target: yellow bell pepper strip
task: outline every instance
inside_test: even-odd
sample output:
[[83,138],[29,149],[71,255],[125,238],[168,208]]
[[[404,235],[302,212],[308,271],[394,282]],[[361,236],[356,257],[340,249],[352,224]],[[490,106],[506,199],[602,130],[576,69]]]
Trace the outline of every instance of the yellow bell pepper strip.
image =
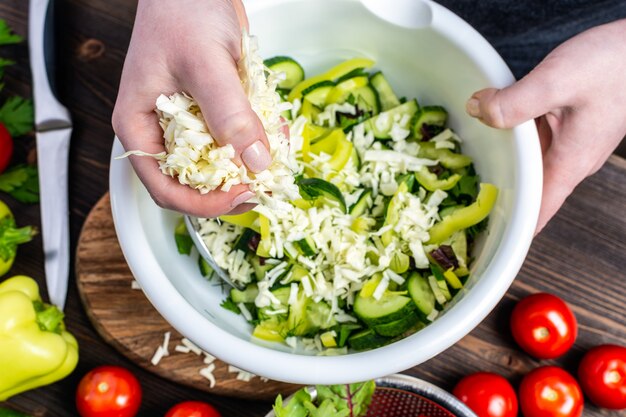
[[495,204],[498,194],[498,190],[495,185],[486,183],[481,183],[479,192],[475,202],[466,207],[460,208],[444,218],[432,227],[429,232],[430,238],[427,244],[439,244],[448,238],[457,231],[465,229],[478,223],[488,216]]
[[0,201],[0,276],[6,274],[12,265],[16,255],[18,245],[29,242],[36,233],[36,228],[29,226],[17,228],[13,215],[7,205]]
[[450,169],[459,169],[467,166],[472,163],[472,159],[467,155],[455,153],[448,149],[444,148],[437,149],[434,142],[421,142],[417,157],[438,160],[443,167]]
[[360,76],[356,77],[350,78],[340,83],[333,88],[327,95],[325,104],[327,105],[335,103],[343,103],[351,92],[361,87],[368,85],[369,81],[367,76]]
[[328,80],[333,81],[349,73],[354,70],[361,68],[369,68],[374,65],[374,61],[366,58],[354,58],[341,63],[322,74],[308,78],[297,84],[291,91],[288,96],[288,101],[292,102],[297,98],[302,98],[302,91],[311,86],[322,81]]
[[40,297],[38,285],[32,278],[24,276],[15,276],[0,283],[0,367],[2,374],[0,381],[0,402],[16,394],[55,382],[69,375],[76,367],[78,360],[78,345],[76,340],[65,328],[63,321],[63,313],[55,306],[43,303]]
[[420,184],[424,188],[429,191],[442,190],[448,190],[454,187],[458,182],[462,176],[458,174],[454,174],[449,177],[445,179],[438,179],[437,175],[429,171],[428,168],[424,166],[415,172],[415,178]]
[[[400,204],[399,199],[400,199],[399,194],[406,193],[413,187],[414,176],[409,174],[400,179],[398,188],[389,203],[385,220],[384,225],[394,225],[398,222],[399,214],[398,205]],[[381,237],[382,242],[386,247],[392,242],[395,232],[391,229],[383,233]]]
[[249,211],[244,213],[236,215],[225,215],[219,216],[219,219],[227,223],[248,228],[253,230],[258,233],[260,232],[260,226],[257,220],[259,218],[259,214],[253,211]]
[[338,172],[344,168],[352,156],[353,146],[352,142],[347,139],[345,134],[342,129],[332,129],[327,135],[310,145],[310,152],[314,154],[319,154],[323,152],[332,156],[328,162],[329,166],[334,170]]

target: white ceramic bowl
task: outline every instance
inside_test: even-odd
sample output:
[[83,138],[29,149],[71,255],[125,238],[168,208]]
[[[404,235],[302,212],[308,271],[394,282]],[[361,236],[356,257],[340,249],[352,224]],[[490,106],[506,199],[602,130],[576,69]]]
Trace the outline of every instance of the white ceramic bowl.
[[[310,75],[349,57],[364,56],[373,58],[399,94],[417,98],[420,103],[444,105],[450,113],[450,124],[464,140],[463,151],[474,158],[476,168],[483,180],[497,185],[501,192],[490,218],[488,231],[475,248],[471,280],[435,322],[417,333],[393,344],[373,350],[333,357],[309,356],[282,345],[251,340],[251,329],[242,318],[220,307],[224,294],[219,286],[200,277],[195,257],[178,256],[173,237],[173,230],[178,216],[155,205],[135,175],[128,160],[111,160],[110,183],[113,215],[119,240],[131,270],[154,306],[176,329],[207,351],[235,366],[272,379],[303,384],[326,384],[359,381],[399,372],[425,361],[452,345],[478,325],[503,296],[521,266],[531,242],[540,204],[542,177],[540,150],[535,125],[530,122],[510,130],[493,130],[467,116],[464,110],[465,101],[475,91],[487,86],[504,87],[514,81],[509,69],[491,46],[471,27],[448,10],[432,2],[419,0],[259,0],[247,3],[251,33],[258,36],[263,56],[289,55],[301,62]],[[116,141],[111,156],[123,154],[122,146]]]

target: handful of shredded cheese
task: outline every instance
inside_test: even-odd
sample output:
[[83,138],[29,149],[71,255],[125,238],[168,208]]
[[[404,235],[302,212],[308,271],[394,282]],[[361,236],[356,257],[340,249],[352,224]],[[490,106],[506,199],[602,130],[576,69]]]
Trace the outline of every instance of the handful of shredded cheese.
[[248,171],[244,165],[239,166],[233,162],[235,151],[231,144],[220,147],[209,131],[198,105],[193,98],[184,93],[176,93],[168,97],[164,95],[159,96],[156,102],[156,109],[164,135],[166,152],[151,154],[137,150],[127,152],[119,158],[131,155],[150,156],[158,160],[161,171],[165,174],[177,178],[180,183],[196,189],[203,194],[218,189],[227,192],[233,185],[246,184],[256,194],[249,202],[257,203],[273,209],[288,210],[293,206],[285,202],[299,198],[299,191],[293,177],[300,169],[296,160],[296,149],[292,149],[289,141],[282,129],[284,122],[280,116],[282,112],[291,109],[291,103],[282,103],[276,87],[283,74],[274,72],[265,67],[263,60],[258,53],[257,38],[249,36],[244,30],[242,37],[242,57],[238,65],[243,88],[251,104],[252,108],[263,124],[269,143],[272,162],[267,169],[256,174]]

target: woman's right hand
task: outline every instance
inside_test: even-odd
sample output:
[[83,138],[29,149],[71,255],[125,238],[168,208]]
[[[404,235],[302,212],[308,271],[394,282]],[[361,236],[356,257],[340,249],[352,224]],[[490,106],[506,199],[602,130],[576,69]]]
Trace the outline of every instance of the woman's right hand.
[[[125,62],[112,121],[114,130],[126,150],[140,150],[151,154],[165,151],[163,135],[154,109],[157,96],[183,91],[191,95],[198,102],[210,132],[220,146],[231,144],[236,152],[236,162],[245,164],[250,171],[257,172],[264,170],[271,162],[267,139],[262,124],[252,109],[240,82],[237,65],[240,58],[242,28],[247,27],[245,11],[240,0],[140,0],[132,36]],[[233,214],[249,210],[253,205],[243,203],[254,195],[245,185],[233,186],[228,193],[218,189],[203,195],[160,171],[157,160],[131,155],[131,162],[137,174],[158,206],[200,217],[213,217],[228,213]]]

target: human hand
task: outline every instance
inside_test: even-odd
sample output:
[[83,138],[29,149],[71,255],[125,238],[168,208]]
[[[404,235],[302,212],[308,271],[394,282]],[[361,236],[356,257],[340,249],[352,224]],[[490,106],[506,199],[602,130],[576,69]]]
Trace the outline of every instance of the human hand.
[[[259,172],[268,167],[271,162],[268,142],[262,124],[252,109],[242,87],[238,73],[237,63],[240,58],[242,28],[247,26],[247,20],[241,0],[177,0],[140,0],[132,36],[121,79],[119,92],[112,119],[114,130],[127,151],[140,150],[149,153],[159,153],[165,151],[163,136],[154,110],[156,98],[161,94],[169,95],[181,91],[187,92],[198,102],[211,134],[221,146],[231,144],[236,152],[236,162],[245,164],[250,171]],[[137,174],[157,204],[162,207],[201,217],[213,217],[227,213],[235,214],[249,210],[253,205],[243,203],[255,195],[244,185],[233,186],[228,193],[218,189],[202,196],[198,191],[181,184],[175,179],[161,173],[157,161],[152,158],[131,156],[131,162]]]
[[467,112],[490,126],[498,128],[509,128],[531,119],[536,119],[543,155],[544,180],[542,201],[536,233],[540,231],[557,211],[578,183],[601,167],[626,134],[626,35],[626,20],[621,20],[588,30],[562,44],[552,52],[529,74],[511,86],[500,90],[491,88],[475,92],[467,103]]

